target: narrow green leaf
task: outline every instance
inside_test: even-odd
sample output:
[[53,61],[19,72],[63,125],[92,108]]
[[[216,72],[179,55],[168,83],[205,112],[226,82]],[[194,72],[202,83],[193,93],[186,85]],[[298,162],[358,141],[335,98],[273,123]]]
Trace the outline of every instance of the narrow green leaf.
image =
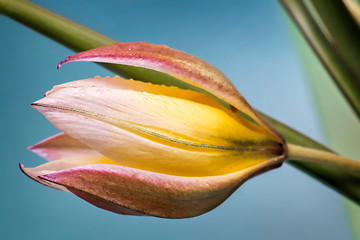
[[346,98],[360,119],[360,116],[360,33],[359,27],[356,24],[348,11],[342,1],[314,0],[310,2],[303,0],[281,0],[285,8],[296,23],[328,71],[331,76]]
[[[360,138],[360,126],[356,115],[334,84],[331,84],[331,78],[326,71],[321,63],[294,24],[291,24],[291,19],[287,19],[290,25],[291,34],[296,42],[296,46],[299,51],[301,59],[307,73],[307,78],[314,94],[317,111],[321,121],[321,126],[324,131],[324,133],[327,143],[341,153],[354,159],[360,159],[360,153],[358,149]],[[358,227],[360,220],[360,209],[357,205],[350,201],[343,201],[346,203],[348,219],[352,226],[353,227],[354,239],[360,239],[360,230]]]

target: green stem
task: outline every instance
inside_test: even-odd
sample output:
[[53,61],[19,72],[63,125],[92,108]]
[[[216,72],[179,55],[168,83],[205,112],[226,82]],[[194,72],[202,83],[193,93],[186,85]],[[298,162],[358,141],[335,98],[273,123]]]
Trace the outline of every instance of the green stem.
[[[102,35],[83,26],[60,16],[52,12],[30,2],[22,0],[0,0],[0,12],[25,25],[39,32],[76,51],[82,51],[114,43],[114,40]],[[356,202],[360,204],[360,176],[355,176],[340,168],[316,163],[290,161],[289,163],[323,182]],[[174,79],[169,78],[169,75],[165,76],[165,74],[147,69],[120,65],[105,64],[105,66],[112,71],[125,77],[129,76],[135,79],[145,81],[153,81],[160,79],[168,79],[172,84],[177,86]],[[263,117],[281,133],[286,139],[290,143],[312,148],[320,149],[326,151],[330,150],[300,133],[273,119],[260,113]]]
[[305,3],[305,0],[281,0],[285,8],[300,29],[310,45],[321,61],[360,119],[360,43],[360,33],[359,29],[341,1],[315,0]]
[[[330,165],[311,162],[292,161],[288,161],[288,163],[308,174],[322,182],[355,202],[360,205],[360,174],[355,175],[351,173],[340,168],[335,167]],[[259,113],[266,120],[279,132],[283,135],[288,143],[299,145],[304,147],[316,149],[329,152],[333,152],[330,149],[306,136],[266,115]]]
[[298,145],[291,144],[287,144],[288,150],[288,159],[295,161],[304,161],[322,164],[325,164],[346,170],[360,175],[360,162],[338,155],[334,153],[324,151],[310,148],[303,147]]
[[77,23],[39,6],[29,1],[23,0],[0,0],[0,13],[4,14],[40,33],[44,34],[48,37],[62,44],[75,51],[83,51],[105,45],[115,43],[116,41],[81,25]]
[[[83,51],[115,43],[116,41],[82,25],[61,16],[29,1],[23,0],[0,0],[0,13],[5,15],[48,37],[69,48],[77,52]],[[130,69],[121,65],[109,64],[99,64],[111,71],[117,72],[121,72],[124,77],[128,77],[138,72],[138,68]]]

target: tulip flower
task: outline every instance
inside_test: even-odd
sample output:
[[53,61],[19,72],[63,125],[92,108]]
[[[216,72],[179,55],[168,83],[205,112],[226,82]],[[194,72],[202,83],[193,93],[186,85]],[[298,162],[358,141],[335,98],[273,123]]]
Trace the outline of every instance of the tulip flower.
[[200,215],[218,206],[249,178],[280,166],[287,157],[287,149],[284,139],[255,112],[227,78],[213,66],[191,55],[163,46],[144,43],[118,43],[75,54],[65,59],[58,65],[73,61],[90,61],[121,64],[150,69],[164,73],[196,87],[199,91],[182,89],[172,86],[159,85],[118,77],[98,77],[66,83],[56,86],[42,98],[31,105],[42,114],[62,132],[30,147],[32,151],[45,158],[49,162],[34,168],[21,168],[26,175],[47,186],[72,193],[98,207],[121,214],[144,215],[171,218],[182,218]]

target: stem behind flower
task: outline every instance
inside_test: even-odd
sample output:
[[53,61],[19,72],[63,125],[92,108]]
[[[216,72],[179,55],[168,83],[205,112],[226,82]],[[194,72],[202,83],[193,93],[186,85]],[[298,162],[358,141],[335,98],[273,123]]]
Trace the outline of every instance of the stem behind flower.
[[101,46],[115,43],[116,41],[88,28],[48,10],[29,1],[21,0],[0,0],[0,12],[25,25],[40,33],[44,34],[48,37],[62,44],[75,51],[82,51]]
[[330,165],[339,168],[343,169],[350,172],[355,173],[360,176],[360,162],[338,155],[334,153],[319,150],[310,148],[303,147],[298,145],[291,144],[287,144],[288,148],[288,156],[289,160],[302,161],[312,162],[317,163]]

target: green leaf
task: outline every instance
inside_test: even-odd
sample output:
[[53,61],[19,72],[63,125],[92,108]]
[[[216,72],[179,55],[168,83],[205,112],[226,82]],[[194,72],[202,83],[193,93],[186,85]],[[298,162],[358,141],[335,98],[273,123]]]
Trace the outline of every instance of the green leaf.
[[[360,126],[356,115],[334,84],[331,84],[331,78],[324,67],[316,56],[294,24],[291,24],[290,19],[287,20],[290,25],[291,34],[296,42],[296,47],[298,48],[302,62],[306,70],[309,82],[315,96],[315,101],[321,122],[321,126],[324,131],[325,137],[330,146],[334,147],[339,153],[346,154],[346,156],[356,159],[360,159],[360,153],[358,150],[360,139]],[[357,205],[350,201],[345,201],[347,209],[347,214],[349,221],[353,227],[354,239],[360,239],[360,230],[358,227],[360,220],[360,209]]]
[[350,14],[342,1],[314,0],[309,1],[301,0],[281,0],[289,14],[296,23],[323,64],[360,119],[360,39],[360,32],[359,28]]

